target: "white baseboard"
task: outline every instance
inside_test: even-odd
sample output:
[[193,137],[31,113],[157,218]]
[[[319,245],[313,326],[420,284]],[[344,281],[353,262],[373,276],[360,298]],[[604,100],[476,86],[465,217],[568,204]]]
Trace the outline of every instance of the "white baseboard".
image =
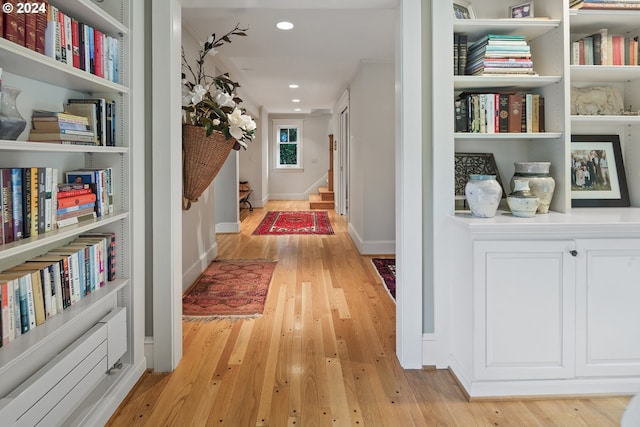
[[145,368],[153,370],[154,366],[154,341],[153,337],[146,336],[144,340],[144,353],[147,363],[147,367]]
[[446,369],[450,365],[449,352],[445,349],[443,352],[443,344],[437,340],[435,333],[423,333],[422,342],[422,350],[423,366],[434,366],[439,369]]
[[218,248],[217,243],[213,243],[213,244],[206,252],[202,253],[198,259],[188,268],[183,272],[182,278],[182,282],[183,292],[195,281],[217,255]]
[[270,200],[286,200],[284,201],[293,200],[308,200],[308,193],[272,193],[269,197]]
[[364,241],[357,232],[350,222],[348,228],[349,234],[359,251],[360,255],[395,254],[395,241]]
[[217,223],[215,226],[215,232],[218,233],[239,233],[240,231],[240,222],[225,222],[221,223]]

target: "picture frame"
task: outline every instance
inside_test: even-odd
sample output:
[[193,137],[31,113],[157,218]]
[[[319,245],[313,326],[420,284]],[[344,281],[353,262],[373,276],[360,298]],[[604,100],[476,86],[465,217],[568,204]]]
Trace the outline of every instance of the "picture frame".
[[455,197],[458,201],[466,199],[465,194],[465,188],[466,184],[469,180],[469,175],[473,174],[488,175],[495,175],[498,182],[502,188],[503,192],[502,197],[505,198],[508,193],[506,193],[493,153],[466,153],[456,152],[454,156],[455,186]]
[[619,135],[572,135],[571,142],[570,170],[571,174],[571,207],[629,207],[630,203],[626,177]]
[[534,18],[534,5],[533,1],[529,1],[515,5],[509,7],[509,18]]
[[459,19],[476,19],[476,15],[471,3],[465,0],[453,0],[453,10],[454,18]]

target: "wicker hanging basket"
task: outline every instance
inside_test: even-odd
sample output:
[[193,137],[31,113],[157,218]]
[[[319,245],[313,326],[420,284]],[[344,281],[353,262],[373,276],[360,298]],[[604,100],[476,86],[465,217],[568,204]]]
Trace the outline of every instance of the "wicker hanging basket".
[[191,203],[196,201],[217,175],[228,156],[236,141],[234,138],[226,139],[222,133],[215,131],[207,138],[205,128],[192,125],[183,125],[183,209],[187,210],[191,207]]

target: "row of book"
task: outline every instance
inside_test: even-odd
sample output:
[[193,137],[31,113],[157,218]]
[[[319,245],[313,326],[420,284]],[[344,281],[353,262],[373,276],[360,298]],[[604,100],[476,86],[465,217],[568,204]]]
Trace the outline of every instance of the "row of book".
[[0,22],[0,33],[6,39],[52,58],[75,68],[80,69],[113,82],[119,82],[118,57],[120,48],[118,39],[104,33],[100,30],[89,25],[81,22],[50,4],[48,0],[37,2],[19,2],[15,0],[3,0],[3,18]]
[[462,93],[454,102],[455,132],[486,133],[528,133],[545,131],[544,98],[538,94],[532,93]]
[[569,6],[571,9],[602,10],[617,10],[640,9],[640,0],[570,0]]
[[87,296],[95,292],[116,278],[116,246],[115,233],[90,233],[80,235],[68,244],[50,251],[0,273],[0,345],[5,345],[43,324],[52,317],[79,302]]
[[107,215],[113,212],[113,189],[111,168],[84,169],[65,172],[67,184],[57,184],[58,170],[54,168],[40,167],[27,167],[25,168],[0,168],[0,188],[1,192],[0,211],[0,245],[43,234],[64,226],[75,224],[83,220]]
[[29,138],[30,141],[105,146],[116,146],[116,114],[115,101],[110,101],[103,98],[69,99],[62,112],[57,112],[35,109],[32,113],[32,127]]
[[595,33],[572,42],[571,47],[571,65],[639,65],[640,54],[639,49],[639,37],[627,37],[623,35],[609,33],[608,29],[604,28]]
[[467,47],[465,70],[465,75],[502,75],[506,74],[511,75],[515,74],[520,75],[524,74],[535,75],[532,60],[530,47],[524,35],[514,35],[488,34]]

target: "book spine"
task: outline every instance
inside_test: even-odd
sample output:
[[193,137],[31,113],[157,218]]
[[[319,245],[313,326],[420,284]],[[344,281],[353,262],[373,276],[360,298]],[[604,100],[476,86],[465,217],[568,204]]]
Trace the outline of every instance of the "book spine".
[[72,63],[75,68],[80,68],[80,53],[79,24],[77,20],[73,18],[70,19],[71,33],[71,37],[72,59]]
[[37,326],[42,325],[46,320],[45,304],[43,292],[43,285],[41,281],[41,271],[39,270],[30,274],[31,280],[31,284],[33,299],[35,321]]
[[[65,24],[64,26],[65,17],[64,13],[58,9],[58,21],[57,25],[56,32],[59,42],[58,41],[59,47],[60,62],[67,63],[66,37]],[[58,45],[56,45],[56,49],[58,49]]]
[[9,341],[15,340],[16,336],[16,305],[15,296],[14,281],[11,280],[7,282],[7,294],[9,311],[8,316],[9,337]]
[[45,6],[46,13],[36,13],[36,42],[35,49],[37,53],[45,54],[45,33],[48,23],[48,17],[49,9],[48,0],[40,2]]
[[92,193],[84,194],[76,196],[61,198],[58,199],[57,208],[59,212],[61,209],[71,207],[79,206],[96,202],[96,195]]
[[[0,317],[1,321],[0,325],[1,333],[1,345],[7,345],[10,341],[10,329],[9,301],[8,286],[6,282],[0,284]],[[13,319],[11,319],[11,323],[13,323]]]
[[56,56],[56,30],[57,14],[57,10],[53,5],[48,5],[47,9],[46,20],[46,26],[44,32],[44,54],[50,58],[58,60]]
[[32,178],[31,172],[31,168],[22,168],[23,182],[23,195],[22,199],[23,219],[23,238],[29,238],[31,235],[31,223],[33,218],[31,202],[32,200],[31,196],[32,188],[31,180]]
[[45,170],[45,232],[53,231],[52,217],[53,213],[52,213],[55,208],[53,204],[53,172],[52,168],[47,167]]
[[95,75],[99,77],[104,77],[104,46],[103,33],[95,28],[94,31],[94,42],[95,54],[94,52],[95,60]]
[[2,207],[4,228],[3,232],[4,238],[4,243],[10,243],[14,241],[13,218],[12,196],[11,189],[12,191],[11,182],[11,169],[5,168],[7,169],[0,169],[0,174],[2,197]]
[[78,55],[79,59],[78,64],[78,68],[84,71],[86,67],[85,44],[85,24],[78,21],[78,30],[77,28],[78,36]]
[[75,197],[87,194],[91,194],[92,192],[90,188],[82,189],[73,189],[64,191],[60,191],[60,187],[58,187],[58,200],[59,200],[71,197]]
[[517,133],[521,132],[522,110],[522,94],[510,94],[509,97],[509,113],[508,128],[508,132],[513,133]]
[[19,288],[20,292],[19,299],[20,303],[21,321],[21,330],[22,334],[27,333],[30,329],[29,312],[29,308],[27,292],[27,286],[26,277],[19,277]]
[[36,327],[36,316],[34,296],[33,290],[33,286],[31,278],[31,274],[27,274],[24,276],[25,280],[26,293],[27,305],[27,309],[29,329],[30,331]]
[[36,51],[37,37],[37,15],[33,13],[25,13],[25,42],[24,46],[31,50]]
[[81,210],[90,208],[95,209],[97,202],[88,202],[90,203],[85,203],[81,205],[69,206],[69,207],[57,209],[57,215],[63,215],[68,213],[80,211]]
[[24,219],[23,204],[23,183],[22,168],[11,168],[11,186],[12,206],[13,228],[13,236],[14,242],[23,238],[23,223]]
[[46,168],[38,168],[38,234],[44,234],[46,229],[45,203],[46,199]]
[[509,94],[499,94],[499,110],[498,115],[499,119],[498,124],[498,132],[505,133],[509,132]]
[[36,236],[38,233],[38,222],[39,218],[38,207],[39,191],[38,172],[38,168],[33,167],[28,169],[31,176],[31,217],[31,236]]
[[73,49],[72,30],[71,17],[65,14],[64,17],[64,30],[65,36],[66,58],[66,63],[71,66],[73,66]]

